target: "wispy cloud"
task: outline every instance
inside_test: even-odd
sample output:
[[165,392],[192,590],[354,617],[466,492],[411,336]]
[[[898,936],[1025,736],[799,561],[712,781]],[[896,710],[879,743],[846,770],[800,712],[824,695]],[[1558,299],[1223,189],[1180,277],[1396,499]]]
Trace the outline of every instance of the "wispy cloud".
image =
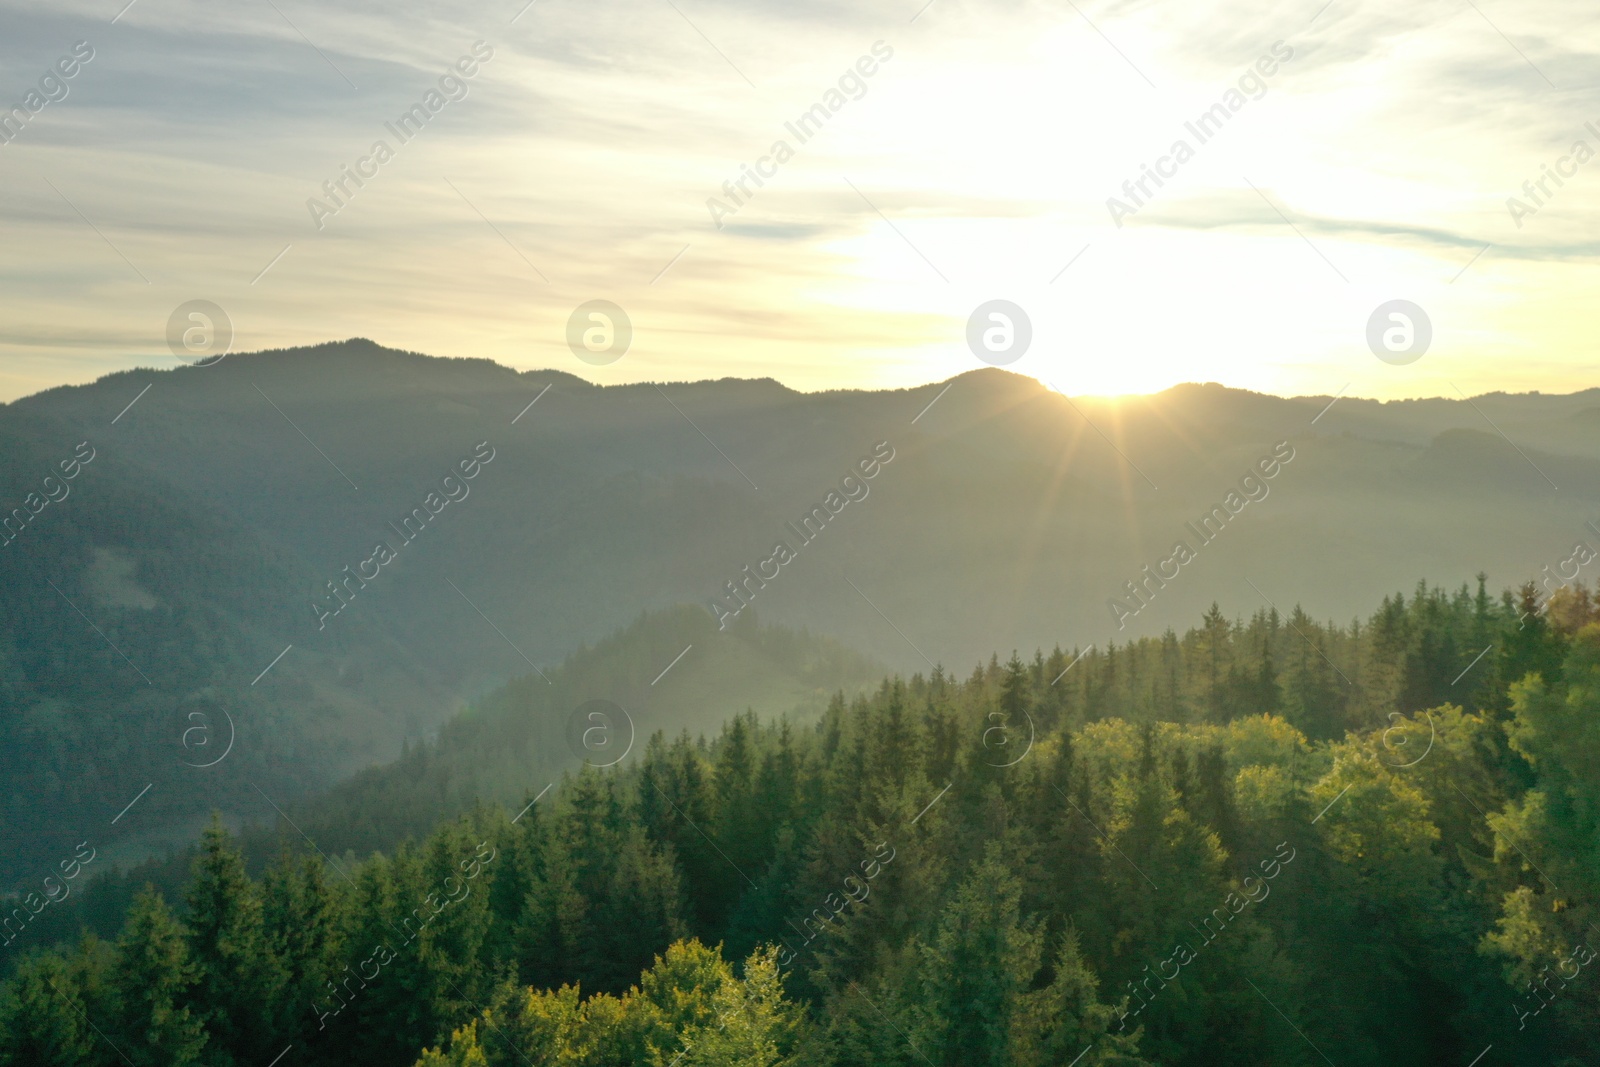
[[[9,196],[0,202],[0,271],[16,308],[0,326],[0,397],[162,359],[165,314],[187,299],[210,298],[230,310],[241,350],[364,335],[401,347],[568,369],[608,382],[768,374],[802,388],[936,381],[974,365],[961,337],[969,309],[1000,295],[1028,307],[1039,337],[1019,371],[1053,378],[1070,392],[1152,388],[1198,377],[1275,391],[1328,392],[1351,380],[1351,396],[1448,391],[1424,360],[1411,369],[1351,368],[1345,323],[1423,278],[1448,283],[1471,253],[1492,244],[1437,316],[1467,387],[1555,388],[1589,363],[1583,337],[1598,325],[1574,273],[1600,249],[1600,160],[1519,230],[1504,201],[1568,150],[1600,116],[1600,23],[1567,3],[1429,0],[1414,8],[1367,0],[1291,5],[1265,0],[1175,8],[1155,0],[1081,1],[1090,25],[1059,3],[980,1],[901,10],[820,0],[775,8],[742,0],[696,0],[680,14],[657,0],[588,7],[522,4],[398,3],[219,5],[193,0],[135,4],[115,24],[102,3],[66,0],[49,8],[1,1],[0,103],[17,100],[74,40],[91,40],[97,57],[0,157]],[[306,205],[480,38],[496,58],[320,233]],[[1105,200],[1155,162],[1280,39],[1296,56],[1125,230],[1110,225]],[[570,309],[600,295],[626,307],[638,333],[628,357],[603,370],[575,364],[562,338]],[[796,155],[719,231],[705,200],[782,139]],[[786,125],[834,89],[879,40],[896,54],[803,146]],[[1351,294],[1330,297],[1335,279],[1246,185],[1247,173],[1350,278]],[[48,190],[53,180],[152,283],[145,286]],[[1193,325],[1270,318],[1273,336],[1236,338]],[[1227,282],[1275,263],[1269,298]],[[444,173],[487,209],[499,237],[438,180]],[[1045,282],[1091,240],[1096,268]],[[550,282],[530,304],[531,272],[504,244],[523,250]],[[1544,360],[1511,368],[1492,351],[1538,348]],[[1540,315],[1518,313],[1514,294],[1539,292]],[[843,173],[871,194],[878,216],[837,179]],[[294,250],[252,287],[264,264],[290,243]],[[686,244],[694,252],[649,285]],[[950,277],[941,283],[905,241]]]

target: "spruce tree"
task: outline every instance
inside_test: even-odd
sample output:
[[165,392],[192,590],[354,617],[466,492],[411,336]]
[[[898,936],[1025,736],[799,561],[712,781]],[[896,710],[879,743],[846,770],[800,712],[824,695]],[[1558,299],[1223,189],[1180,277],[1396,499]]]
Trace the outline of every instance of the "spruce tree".
[[96,1043],[102,1040],[95,1031],[85,999],[65,960],[53,951],[26,957],[0,995],[0,1067],[92,1067],[103,1059]]
[[148,886],[134,899],[118,947],[112,987],[116,1008],[116,1044],[135,1067],[185,1067],[199,1063],[209,1040],[202,1021],[190,1010],[199,970],[190,958],[185,933],[155,889]]
[[279,960],[283,970],[282,1010],[278,1012],[278,1024],[286,1041],[307,1039],[321,1028],[315,1003],[325,998],[327,985],[343,947],[341,932],[344,921],[339,898],[327,881],[323,862],[317,855],[297,858],[285,849],[264,875],[261,885],[263,931],[268,953]]
[[1026,995],[1041,963],[1042,938],[1037,921],[1024,920],[1019,911],[1020,884],[1002,860],[998,849],[994,849],[962,883],[944,910],[935,934],[921,948],[911,1038],[914,1044],[936,1067],[1013,1067],[1020,1037],[1017,1030]]
[[198,979],[191,993],[190,1006],[194,1017],[204,1021],[210,1037],[206,1059],[219,1067],[253,1059],[283,1036],[283,995],[288,980],[283,964],[266,938],[259,892],[246,873],[243,859],[215,813],[203,835],[186,894],[189,955],[196,968]]

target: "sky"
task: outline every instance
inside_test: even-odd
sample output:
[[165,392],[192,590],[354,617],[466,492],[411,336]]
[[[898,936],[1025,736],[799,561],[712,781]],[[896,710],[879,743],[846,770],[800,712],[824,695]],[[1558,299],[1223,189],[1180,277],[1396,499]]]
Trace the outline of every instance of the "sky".
[[[175,311],[195,299],[223,308],[238,352],[363,336],[396,348],[568,371],[598,383],[771,376],[799,390],[912,387],[982,366],[968,324],[987,301],[1008,300],[1027,316],[1031,341],[1008,365],[1070,394],[1150,393],[1191,380],[1287,395],[1448,396],[1498,391],[1570,392],[1600,384],[1596,258],[1600,232],[1600,7],[1575,0],[1108,2],[609,0],[605,3],[217,0],[0,0],[0,106],[21,107],[0,150],[0,401],[134,366],[177,366],[166,337]],[[623,308],[633,333],[622,357],[601,366],[569,344],[569,323],[594,299]],[[1397,299],[1422,310],[1431,340],[1410,363],[1378,357],[1368,325],[1415,355],[1419,325],[1379,310]],[[428,121],[404,141],[391,127],[415,104]]]

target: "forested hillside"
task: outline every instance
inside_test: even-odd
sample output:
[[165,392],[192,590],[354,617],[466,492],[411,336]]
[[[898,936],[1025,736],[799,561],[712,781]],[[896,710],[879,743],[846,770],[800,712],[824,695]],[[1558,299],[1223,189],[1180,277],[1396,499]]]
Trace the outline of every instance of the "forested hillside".
[[[689,605],[823,634],[903,672],[987,657],[994,648],[1107,645],[1187,625],[1215,601],[1229,618],[1300,601],[1343,621],[1419,577],[1454,580],[1479,568],[1518,582],[1571,564],[1575,542],[1597,543],[1586,502],[1600,492],[1595,391],[1395,402],[1269,395],[1191,384],[1148,397],[1065,398],[1032,379],[989,368],[916,389],[802,394],[767,379],[599,386],[558,371],[517,372],[485,360],[436,358],[359,341],[229,356],[213,365],[123,372],[0,406],[0,497],[19,530],[0,546],[0,886],[112,820],[137,796],[140,835],[114,846],[121,861],[194,839],[213,805],[233,824],[272,815],[437,731],[457,711],[535,666],[545,670],[648,613]],[[71,480],[49,488],[79,447],[95,457]],[[693,714],[664,728],[705,727]],[[204,765],[238,737],[224,764]]]
[[643,748],[646,739],[655,732],[714,734],[729,716],[744,711],[773,721],[783,716],[809,725],[819,718],[833,693],[868,691],[883,674],[882,665],[826,637],[761,625],[753,613],[723,633],[699,607],[686,606],[648,615],[592,648],[582,648],[546,676],[527,675],[482,698],[443,726],[437,738],[416,743],[392,763],[373,767],[298,807],[299,824],[327,849],[360,853],[390,848],[408,836],[423,837],[437,822],[483,802],[508,805],[555,782],[564,771],[584,762],[606,767]]
[[139,819],[149,832],[121,852],[130,860],[160,844],[192,841],[211,806],[254,816],[272,812],[250,783],[270,796],[288,798],[319,791],[368,762],[389,758],[407,735],[420,736],[438,709],[451,707],[450,689],[418,667],[381,620],[351,620],[338,642],[305,651],[294,674],[251,685],[288,641],[279,637],[300,621],[294,598],[309,575],[295,560],[184,483],[181,473],[153,471],[107,446],[108,425],[83,430],[55,422],[0,419],[0,498],[17,505],[0,539],[0,885],[11,891],[20,876],[92,833],[103,848],[109,822],[141,791]]
[[1600,887],[1600,627],[1589,591],[1572,586],[1540,613],[1531,588],[1495,599],[1480,590],[1420,588],[1346,628],[1266,611],[1238,623],[1215,611],[1188,632],[1082,654],[1062,652],[886,681],[870,697],[834,701],[814,728],[738,715],[712,740],[652,735],[634,759],[444,821],[424,839],[358,862],[315,849],[285,824],[281,858],[254,880],[221,827],[212,828],[182,894],[141,896],[117,939],[31,953],[0,997],[0,1064],[262,1064],[286,1048],[298,1063],[497,1067],[501,1065],[977,1065],[1466,1064],[1492,1046],[1496,1063],[1574,1067],[1600,1043],[1600,993],[1590,966]]
[[[332,788],[298,801],[286,800],[243,828],[240,843],[250,870],[258,873],[280,848],[270,823],[282,815],[329,855],[353,859],[376,850],[391,851],[406,838],[423,838],[436,824],[484,802],[523,806],[526,791],[553,787],[563,772],[586,763],[611,766],[640,751],[649,734],[666,729],[715,733],[728,716],[741,712],[814,724],[834,694],[869,692],[883,676],[882,666],[821,636],[761,625],[752,614],[719,632],[707,612],[688,607],[646,615],[592,648],[580,648],[558,666],[513,681],[464,708],[434,736],[411,742],[392,762],[371,765]],[[178,840],[160,856],[110,869],[102,860],[92,883],[53,904],[28,926],[30,942],[65,936],[82,927],[114,935],[137,891],[148,882],[176,896],[187,879],[195,849]],[[138,833],[140,814],[126,818],[124,826]],[[10,962],[0,958],[0,975]]]
[[[430,673],[469,697],[527,668],[461,597],[462,592],[542,667],[628,623],[638,612],[728,597],[725,584],[759,562],[881,442],[892,456],[858,502],[840,493],[824,530],[756,597],[767,621],[828,633],[907,671],[928,666],[844,580],[848,577],[934,661],[961,662],[998,648],[1096,642],[1183,627],[1215,599],[1230,616],[1263,606],[1246,577],[1281,606],[1299,601],[1343,620],[1419,576],[1438,582],[1480,569],[1520,580],[1563,558],[1594,516],[1581,502],[1600,492],[1600,462],[1595,459],[1600,391],[1404,401],[1269,396],[1215,385],[1183,385],[1148,397],[1063,397],[1035,380],[990,367],[912,390],[797,392],[769,379],[600,386],[556,370],[517,372],[486,360],[429,357],[355,340],[309,348],[237,354],[208,367],[128,372],[26,398],[0,409],[0,423],[49,419],[105,441],[104,450],[153,472],[182,471],[182,481],[309,566],[313,575],[292,602],[301,648],[319,648],[353,619],[382,620]],[[494,455],[459,502],[440,499],[438,520],[323,630],[310,604],[329,602],[325,582],[359,566],[481,441]],[[1106,604],[1182,538],[1201,556],[1121,630]],[[1203,546],[1187,531],[1282,442],[1293,457],[1219,537]],[[151,391],[113,428],[101,428],[147,385]]]

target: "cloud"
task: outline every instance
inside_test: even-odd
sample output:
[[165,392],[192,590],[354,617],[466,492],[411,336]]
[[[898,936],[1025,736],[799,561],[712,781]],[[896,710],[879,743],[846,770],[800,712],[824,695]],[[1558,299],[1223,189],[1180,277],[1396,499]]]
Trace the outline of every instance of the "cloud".
[[[1173,4],[1151,0],[1079,3],[1083,13],[1044,0],[941,0],[874,6],[815,0],[775,7],[729,0],[631,0],[602,5],[278,0],[273,5],[140,0],[112,25],[117,4],[64,0],[48,9],[1,1],[0,102],[18,98],[72,41],[91,40],[97,58],[1,156],[0,276],[17,299],[0,338],[39,378],[144,361],[172,306],[201,296],[229,307],[245,345],[285,345],[367,334],[397,347],[492,357],[517,366],[565,365],[564,318],[577,303],[603,295],[638,313],[640,346],[607,380],[773,373],[791,385],[912,384],[959,370],[966,305],[1006,293],[1062,313],[1055,350],[1123,352],[1118,361],[1069,361],[1051,373],[1068,390],[1112,386],[1077,376],[1136,370],[1152,388],[1199,376],[1252,387],[1332,392],[1319,377],[1349,349],[1336,333],[1298,338],[1304,350],[1271,366],[1221,337],[1182,363],[1154,351],[1174,342],[1149,330],[1174,317],[1175,290],[1211,292],[1210,242],[1237,264],[1272,259],[1300,240],[1241,180],[1247,174],[1311,237],[1383,276],[1421,270],[1447,278],[1487,242],[1502,300],[1476,300],[1459,332],[1486,353],[1512,336],[1547,355],[1551,375],[1588,367],[1575,271],[1600,248],[1599,162],[1519,232],[1503,201],[1600,118],[1600,86],[1584,86],[1600,45],[1600,25],[1563,3],[1429,0],[1414,8],[1371,0]],[[1104,202],[1280,38],[1296,58],[1123,232],[1109,226]],[[895,56],[720,232],[704,204],[881,39]],[[306,208],[478,39],[496,50],[462,100],[450,103],[319,231]],[[1303,318],[1327,282],[1284,275],[1277,300]],[[1506,294],[1544,292],[1541,315],[1510,321]],[[1149,249],[1159,248],[1169,288],[1151,293]],[[1096,251],[1052,287],[1046,282],[1089,243]]]

